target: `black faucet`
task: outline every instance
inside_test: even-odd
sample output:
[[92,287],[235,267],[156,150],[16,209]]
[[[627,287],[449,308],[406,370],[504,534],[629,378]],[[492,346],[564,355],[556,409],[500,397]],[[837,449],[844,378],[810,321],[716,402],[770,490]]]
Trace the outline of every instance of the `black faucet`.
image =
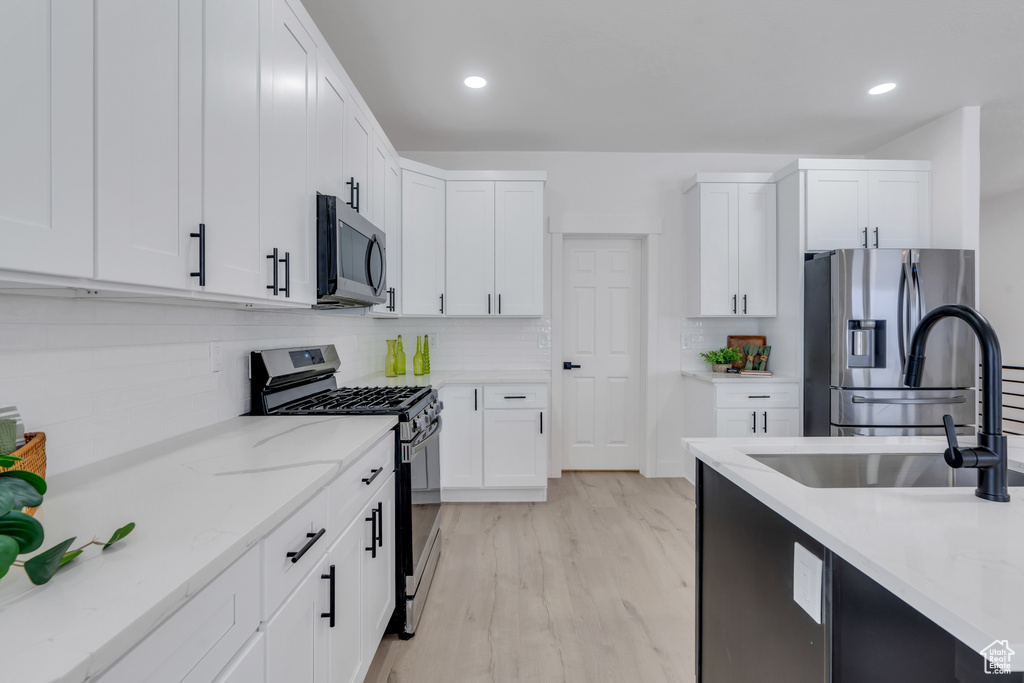
[[907,387],[919,388],[925,359],[924,354],[927,338],[932,327],[943,318],[954,317],[965,321],[977,335],[982,351],[982,425],[978,435],[978,447],[959,449],[951,415],[944,415],[944,424],[949,448],[944,453],[945,462],[952,468],[978,468],[978,486],[975,492],[978,497],[996,502],[1008,502],[1010,498],[1007,488],[1007,441],[1001,430],[1002,412],[1001,350],[996,333],[986,318],[973,308],[958,304],[940,306],[930,311],[923,317],[911,339],[904,382]]

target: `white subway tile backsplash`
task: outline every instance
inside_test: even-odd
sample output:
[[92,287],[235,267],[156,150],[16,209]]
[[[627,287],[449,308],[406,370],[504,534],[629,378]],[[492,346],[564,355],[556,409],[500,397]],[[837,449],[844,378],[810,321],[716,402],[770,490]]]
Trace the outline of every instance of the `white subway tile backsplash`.
[[[410,374],[417,335],[431,334],[431,361],[433,370],[549,370],[551,322],[545,319],[377,319],[315,311],[248,311],[222,307],[0,294],[0,400],[18,404],[30,430],[47,432],[48,471],[53,474],[81,467],[172,436],[243,414],[249,411],[248,352],[264,348],[334,343],[343,362],[337,378],[343,383],[382,372],[387,340],[403,334]],[[222,371],[213,374],[210,368],[210,341],[222,343]]]

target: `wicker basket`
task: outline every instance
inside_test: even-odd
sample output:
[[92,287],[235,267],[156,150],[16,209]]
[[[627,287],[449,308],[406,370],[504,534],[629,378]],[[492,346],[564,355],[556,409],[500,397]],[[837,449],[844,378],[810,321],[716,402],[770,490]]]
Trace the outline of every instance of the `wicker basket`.
[[[10,455],[22,458],[23,459],[10,468],[0,468],[0,471],[17,470],[22,470],[31,472],[45,478],[46,466],[45,443],[45,433],[40,432],[32,433],[26,432],[25,437],[25,445]],[[25,508],[26,514],[33,515],[38,508]]]

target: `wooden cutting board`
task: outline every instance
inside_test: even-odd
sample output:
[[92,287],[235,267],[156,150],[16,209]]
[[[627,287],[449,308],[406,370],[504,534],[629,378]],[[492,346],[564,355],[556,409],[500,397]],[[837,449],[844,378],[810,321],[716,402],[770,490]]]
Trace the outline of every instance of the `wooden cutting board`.
[[[728,335],[726,347],[739,349],[742,353],[744,346],[752,345],[761,346],[766,346],[766,337],[762,335]],[[733,364],[734,368],[742,368],[745,362],[743,359]]]

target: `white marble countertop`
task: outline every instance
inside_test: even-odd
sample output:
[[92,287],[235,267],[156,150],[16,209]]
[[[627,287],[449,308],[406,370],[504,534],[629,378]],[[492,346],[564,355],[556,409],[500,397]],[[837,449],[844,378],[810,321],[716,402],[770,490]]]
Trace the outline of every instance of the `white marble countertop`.
[[[694,455],[849,562],[977,652],[996,640],[1008,639],[1011,649],[1024,653],[1024,545],[1019,538],[1024,530],[1024,487],[1010,487],[1010,503],[994,503],[975,497],[973,488],[871,488],[849,489],[806,487],[750,457],[746,453],[809,453],[813,454],[926,452],[939,453],[945,446],[942,437],[686,439],[682,442]],[[1024,440],[1016,437],[1011,445],[1012,468],[1024,471]],[[1013,662],[1013,671],[1024,671],[1024,658]]]
[[426,375],[416,376],[411,373],[411,364],[407,364],[408,375],[394,377],[386,377],[380,372],[349,381],[339,382],[339,386],[387,386],[410,387],[431,385],[436,389],[448,384],[532,383],[551,383],[550,372],[540,371],[437,371]]
[[387,416],[301,417],[238,417],[92,466],[48,479],[49,489],[36,517],[46,526],[45,549],[73,535],[83,543],[95,535],[104,540],[113,530],[132,520],[138,525],[131,535],[106,553],[92,547],[43,586],[32,586],[23,570],[15,568],[0,582],[0,646],[4,681],[79,683],[90,679],[118,659],[166,617],[217,576],[395,426],[398,418]]
[[760,383],[800,383],[799,379],[792,376],[778,375],[766,376],[744,375],[733,373],[718,373],[710,371],[695,371],[681,370],[681,375],[714,384],[745,381]]

